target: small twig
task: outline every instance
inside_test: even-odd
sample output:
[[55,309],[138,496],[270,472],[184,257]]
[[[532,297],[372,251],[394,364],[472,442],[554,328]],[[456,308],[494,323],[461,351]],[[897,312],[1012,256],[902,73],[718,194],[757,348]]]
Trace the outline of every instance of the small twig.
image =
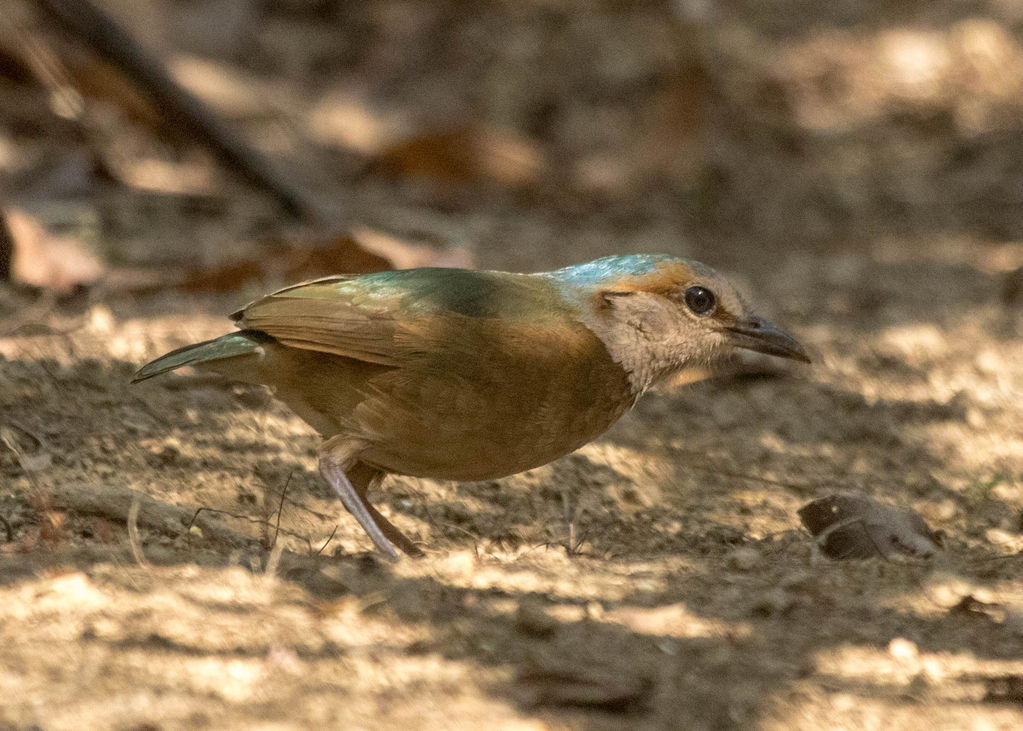
[[283,487],[277,512],[275,530],[273,539],[271,543],[271,547],[275,547],[277,543],[277,538],[280,531],[280,523],[283,510],[284,500],[294,472],[292,470],[289,474]]
[[[811,484],[804,484],[794,483],[762,477],[756,475],[739,473],[720,469],[711,465],[694,463],[686,463],[686,468],[704,471],[722,476],[774,485],[802,492],[807,492],[822,487],[848,488],[847,484],[830,481]],[[664,450],[673,454],[689,456],[701,460],[706,459],[706,455],[700,451],[681,449],[674,449],[666,445],[661,445]]]
[[140,497],[136,495],[132,501],[127,518],[127,528],[130,546],[134,557],[139,566],[146,568],[150,568],[151,566],[145,557],[143,552],[137,523],[140,509],[141,502]]
[[321,554],[334,537],[339,526],[335,525],[333,530],[328,538],[321,547],[313,556],[317,556]]

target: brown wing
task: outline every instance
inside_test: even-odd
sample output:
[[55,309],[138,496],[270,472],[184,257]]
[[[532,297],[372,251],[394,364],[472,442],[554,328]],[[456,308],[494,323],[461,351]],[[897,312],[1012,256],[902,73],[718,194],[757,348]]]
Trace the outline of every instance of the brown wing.
[[398,365],[397,355],[394,351],[395,332],[394,301],[368,296],[363,288],[354,285],[356,277],[334,276],[290,286],[255,301],[233,315],[239,327],[258,330],[272,336],[286,346],[327,353],[386,366]]
[[262,331],[288,346],[322,352],[385,366],[400,366],[410,354],[433,347],[451,335],[452,326],[463,320],[481,321],[492,319],[538,322],[556,316],[566,317],[566,307],[546,280],[522,275],[450,269],[415,269],[354,276],[333,276],[288,287],[251,303],[234,315],[240,327]]

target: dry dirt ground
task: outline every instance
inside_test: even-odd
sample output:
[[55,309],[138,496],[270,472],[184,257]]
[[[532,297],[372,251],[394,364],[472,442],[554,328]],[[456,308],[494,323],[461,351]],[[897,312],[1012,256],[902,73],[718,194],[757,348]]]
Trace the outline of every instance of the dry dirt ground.
[[[701,146],[713,160],[699,171],[658,169],[640,190],[592,191],[587,176],[637,152],[601,153],[599,127],[633,124],[608,112],[594,122],[590,152],[566,149],[591,107],[618,107],[559,78],[582,99],[532,134],[584,165],[572,197],[507,195],[435,199],[392,180],[345,178],[345,158],[333,159],[344,218],[469,248],[480,266],[535,271],[612,253],[655,251],[691,256],[735,275],[768,317],[782,324],[818,354],[813,366],[667,386],[647,396],[607,434],[569,457],[508,479],[472,484],[391,477],[374,502],[428,551],[422,560],[382,561],[315,471],[316,435],[263,390],[187,372],[129,387],[134,368],[165,350],[230,330],[225,314],[263,290],[257,283],[226,294],[166,292],[141,296],[101,287],[65,303],[10,287],[0,294],[0,728],[765,728],[1021,728],[1023,719],[1023,317],[1012,269],[1022,264],[1018,127],[1012,125],[1023,58],[1009,2],[919,17],[906,10],[886,19],[851,2],[820,18],[801,2],[766,18],[757,4],[725,3],[704,51],[715,69],[709,116],[725,115],[732,126],[712,124]],[[608,96],[637,105],[662,39],[643,10],[606,27],[577,7],[522,11],[496,3],[479,16],[455,4],[424,19],[404,3],[369,3],[347,26],[383,28],[370,61],[346,46],[345,68],[384,67],[428,33],[440,33],[451,68],[466,69],[459,38],[472,50],[511,27],[507,53],[521,62],[510,79],[504,57],[481,64],[510,99],[568,93],[556,84],[515,87],[554,43],[572,74],[572,53],[594,54],[620,88]],[[99,202],[84,196],[62,205],[89,212],[109,259],[129,263],[253,255],[252,232],[269,224],[261,204],[193,208],[174,198],[107,190]],[[915,509],[944,537],[944,551],[928,560],[833,562],[819,556],[795,513],[806,501],[849,490]],[[493,117],[501,116],[436,62],[415,86],[395,71],[386,92],[400,100],[454,87]],[[262,51],[302,60],[282,30],[305,28],[297,4],[257,36]],[[278,69],[257,55],[253,65],[281,88],[326,70],[310,61]],[[290,115],[313,114],[317,98],[338,106],[355,95],[307,85]],[[878,47],[908,76],[878,80]]]

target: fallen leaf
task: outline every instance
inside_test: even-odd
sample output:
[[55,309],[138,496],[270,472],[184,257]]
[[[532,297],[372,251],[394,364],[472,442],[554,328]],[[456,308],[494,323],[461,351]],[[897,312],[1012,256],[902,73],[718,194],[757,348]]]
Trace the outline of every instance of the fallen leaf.
[[549,165],[546,154],[538,143],[506,130],[474,126],[437,131],[403,141],[385,149],[369,162],[366,170],[395,178],[424,178],[443,183],[455,183],[470,186],[490,184],[509,189],[527,188],[539,182],[547,172]]
[[275,279],[292,282],[338,273],[382,271],[392,268],[387,258],[364,250],[352,236],[344,235],[325,243],[307,246],[283,244],[275,248],[272,255],[230,263],[210,269],[195,269],[185,274],[175,287],[188,292],[210,291],[221,292],[234,290],[249,282]]
[[896,555],[927,558],[941,548],[941,536],[930,529],[919,514],[909,509],[882,503],[861,495],[839,494],[825,497],[811,502],[799,509],[798,513],[803,523],[815,538],[824,554],[833,559],[860,559],[878,556],[886,559]]
[[446,249],[425,244],[414,244],[365,227],[356,227],[351,234],[344,234],[323,242],[302,245],[285,243],[276,246],[271,255],[231,263],[211,269],[195,269],[186,273],[174,286],[188,292],[207,291],[221,292],[233,290],[251,281],[279,280],[290,283],[333,274],[359,273],[426,266],[449,266],[466,268],[472,265],[471,255],[464,249]]
[[447,248],[424,243],[412,243],[389,234],[362,226],[354,226],[351,235],[360,246],[371,253],[386,258],[394,269],[402,269],[428,266],[462,268],[472,268],[474,264],[471,253],[467,249],[459,247]]
[[224,292],[234,290],[251,281],[265,279],[268,274],[266,265],[263,260],[256,259],[233,262],[209,269],[194,269],[185,274],[180,280],[172,285],[186,292]]
[[394,268],[391,262],[385,257],[365,249],[355,237],[346,234],[330,240],[308,246],[291,246],[285,249],[281,267],[283,278],[288,281],[296,281],[336,273],[342,273],[380,271]]
[[61,295],[70,294],[79,288],[93,285],[105,271],[99,259],[73,237],[53,235],[39,222],[23,210],[9,206],[0,211],[0,278],[6,277],[15,282],[53,291]]

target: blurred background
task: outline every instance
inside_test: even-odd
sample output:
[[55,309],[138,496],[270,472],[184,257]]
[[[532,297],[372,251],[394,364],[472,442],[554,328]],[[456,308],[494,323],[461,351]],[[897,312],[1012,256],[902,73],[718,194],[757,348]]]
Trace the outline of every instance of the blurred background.
[[[1020,125],[1023,102],[1023,4],[1011,0],[969,3],[776,2],[695,0],[652,2],[341,2],[333,0],[95,0],[95,6],[130,35],[190,106],[201,106],[228,143],[196,126],[144,72],[141,77],[81,1],[7,0],[0,28],[0,197],[5,207],[53,232],[72,235],[112,268],[126,265],[208,267],[269,257],[254,270],[269,278],[318,268],[282,246],[344,248],[336,238],[361,232],[362,245],[400,266],[437,256],[443,262],[530,269],[624,251],[684,252],[728,268],[829,251],[964,261],[996,274],[1019,267],[1023,160]],[[118,286],[139,287],[143,282],[117,275]]]

